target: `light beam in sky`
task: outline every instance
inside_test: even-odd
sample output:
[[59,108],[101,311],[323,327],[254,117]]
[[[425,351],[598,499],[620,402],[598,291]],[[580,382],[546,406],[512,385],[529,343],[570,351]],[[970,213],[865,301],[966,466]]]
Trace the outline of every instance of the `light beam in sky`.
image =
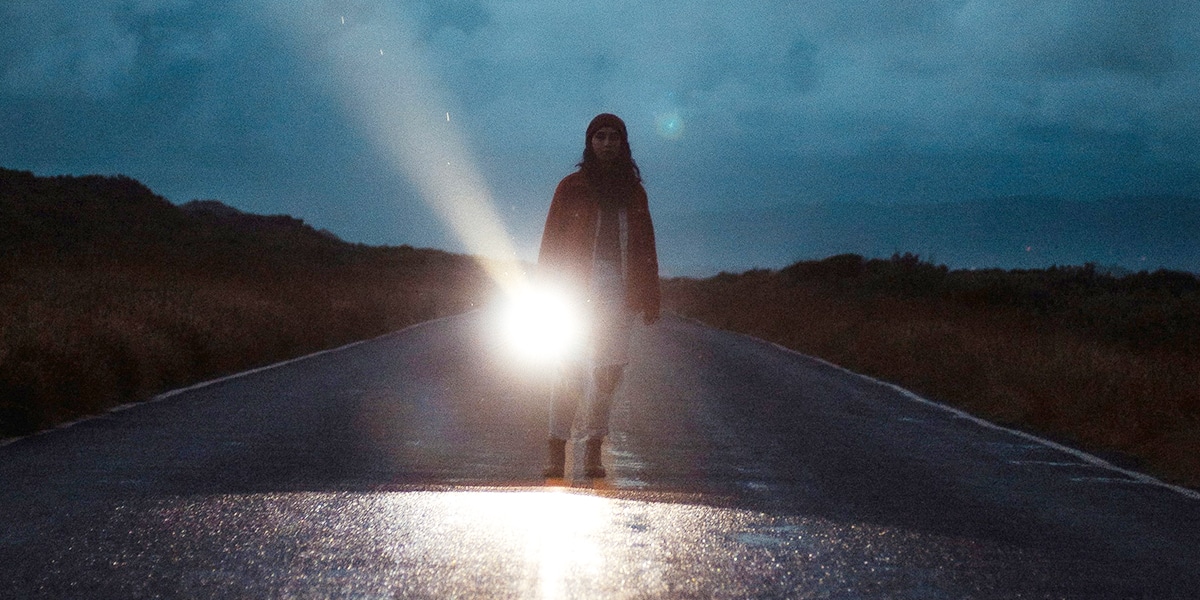
[[411,26],[393,3],[374,3],[347,27],[329,27],[335,13],[329,13],[327,1],[305,0],[296,2],[263,2],[263,9],[319,67],[327,70],[338,80],[342,104],[393,163],[417,187],[423,199],[473,255],[479,258],[494,280],[506,291],[518,283],[520,278],[515,249],[492,202],[490,192],[476,166],[464,134],[449,119],[449,97],[429,71]]

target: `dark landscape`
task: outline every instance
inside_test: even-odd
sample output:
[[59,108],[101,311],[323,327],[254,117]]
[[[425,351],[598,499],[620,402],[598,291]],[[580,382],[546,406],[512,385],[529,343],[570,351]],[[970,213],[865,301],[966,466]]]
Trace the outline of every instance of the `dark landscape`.
[[1178,483],[1200,486],[1200,342],[1200,280],[1192,273],[1162,270],[1117,276],[1100,273],[1093,264],[1033,270],[951,270],[906,253],[884,260],[845,255],[798,263],[777,271],[759,270],[700,279],[678,278],[664,281],[665,306],[715,327],[747,333],[893,383],[996,422],[1080,447],[1124,466],[1144,470]]
[[[32,173],[0,169],[0,436],[22,435],[188,384],[386,333],[422,321],[469,310],[486,302],[495,290],[475,259],[438,250],[351,244],[291,217],[250,215],[210,199],[176,206],[127,176],[35,177]],[[1092,264],[1023,270],[953,269],[899,252],[890,259],[869,259],[855,254],[798,262],[782,269],[663,280],[666,308],[716,327],[751,334],[902,386],[1003,424],[1039,433],[1185,485],[1200,486],[1200,280],[1190,272],[1162,270],[1119,273]],[[803,237],[805,231],[773,233]]]
[[1200,199],[1181,196],[1126,196],[1087,201],[1031,196],[945,202],[882,204],[843,202],[796,204],[662,216],[663,252],[675,275],[702,276],[721,270],[740,271],[756,268],[779,268],[799,260],[845,253],[884,259],[895,252],[920,254],[924,259],[958,269],[982,268],[1043,269],[1055,265],[1080,265],[1092,261],[1102,271],[1120,274],[1164,268],[1197,272],[1200,266]]
[[0,169],[0,436],[21,435],[189,384],[382,334],[419,322],[472,309],[490,293],[491,283],[472,258],[429,249],[366,246],[348,243],[291,217],[250,215],[211,200],[175,206],[133,179],[122,177],[36,177],[30,173]]

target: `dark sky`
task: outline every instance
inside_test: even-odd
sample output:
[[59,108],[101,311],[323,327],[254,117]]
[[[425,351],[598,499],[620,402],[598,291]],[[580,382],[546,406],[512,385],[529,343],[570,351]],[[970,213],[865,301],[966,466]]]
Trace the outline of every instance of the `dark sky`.
[[523,257],[532,257],[553,186],[580,158],[584,125],[605,110],[625,117],[660,229],[670,229],[674,216],[817,202],[885,204],[947,202],[1040,194],[1078,201],[1125,195],[1200,196],[1200,8],[1195,0],[877,0],[737,2],[405,0],[211,0],[47,0],[0,4],[0,166],[53,174],[123,173],[138,179],[176,203],[211,197],[250,212],[292,214],[352,241],[481,250],[489,243],[480,221],[490,219]]

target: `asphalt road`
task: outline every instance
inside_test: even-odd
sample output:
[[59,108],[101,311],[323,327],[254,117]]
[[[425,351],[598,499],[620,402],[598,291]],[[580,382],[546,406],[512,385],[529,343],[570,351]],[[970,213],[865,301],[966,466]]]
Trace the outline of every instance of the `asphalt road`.
[[636,356],[614,411],[606,481],[568,480],[554,487],[539,479],[545,447],[547,374],[511,361],[482,311],[190,389],[0,447],[0,598],[31,598],[783,597],[803,598],[1200,598],[1200,497],[1021,435],[990,427],[887,386],[762,342],[669,317],[635,336]]

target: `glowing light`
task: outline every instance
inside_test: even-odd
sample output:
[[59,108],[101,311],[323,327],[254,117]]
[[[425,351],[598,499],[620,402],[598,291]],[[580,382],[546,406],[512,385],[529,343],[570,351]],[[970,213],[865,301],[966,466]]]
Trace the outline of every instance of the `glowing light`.
[[458,544],[445,544],[446,537],[455,538],[473,548],[484,548],[492,552],[504,552],[522,563],[521,578],[516,584],[515,597],[548,598],[586,597],[622,560],[626,548],[602,546],[603,536],[615,528],[615,502],[606,498],[556,490],[523,492],[453,492],[434,495],[426,493],[393,496],[388,499],[397,504],[396,517],[403,518],[402,508],[416,497],[431,510],[425,512],[441,530],[435,549],[441,546],[458,547]]
[[[325,71],[339,79],[343,103],[397,169],[416,185],[423,199],[464,245],[468,253],[480,258],[483,266],[504,290],[512,287],[524,279],[513,246],[491,199],[489,191],[477,169],[464,135],[452,126],[440,125],[429,117],[443,111],[449,123],[448,97],[423,61],[423,48],[413,28],[395,3],[383,4],[365,20],[355,20],[355,26],[328,31],[320,26],[324,2],[309,0],[296,2],[261,2],[264,9],[274,16],[299,47],[310,53],[315,62],[325,64]],[[378,49],[380,59],[364,60]],[[395,49],[384,57],[383,47]]]
[[446,112],[446,121],[449,122],[450,122],[450,113],[448,112]]
[[656,116],[656,130],[659,135],[665,138],[673,140],[678,139],[683,135],[684,128],[682,119],[677,112],[673,112],[663,113]]
[[481,522],[490,524],[510,539],[519,540],[527,564],[536,566],[537,598],[562,598],[571,594],[574,581],[596,581],[604,572],[606,553],[601,550],[598,539],[601,532],[612,525],[612,503],[604,498],[562,492],[491,494],[487,497],[463,494],[453,499],[460,503],[456,508],[460,514],[469,514]]
[[545,598],[562,598],[567,592],[567,578],[579,573],[590,579],[595,579],[603,572],[604,558],[596,539],[601,528],[611,521],[610,505],[602,498],[564,494],[547,494],[539,498],[540,502],[523,502],[527,512],[524,522],[539,525],[531,528],[526,537],[527,551],[539,566],[538,578],[541,596]]
[[506,304],[501,314],[503,327],[508,341],[521,357],[537,361],[546,361],[560,359],[580,349],[586,333],[586,324],[575,303],[566,292],[551,288],[528,285],[512,289],[506,299]]

